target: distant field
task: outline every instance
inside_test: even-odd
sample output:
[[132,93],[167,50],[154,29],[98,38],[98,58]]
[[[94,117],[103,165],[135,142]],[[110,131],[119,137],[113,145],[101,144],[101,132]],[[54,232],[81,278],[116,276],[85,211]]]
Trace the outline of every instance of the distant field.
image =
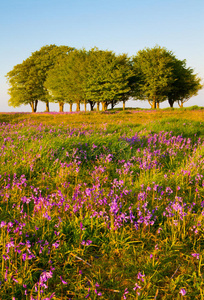
[[1,148],[0,153],[0,261],[1,265],[0,278],[1,286],[0,299],[30,299],[114,299],[204,299],[204,143],[204,109],[194,107],[186,109],[146,110],[136,110],[77,113],[51,113],[24,114],[0,113]]

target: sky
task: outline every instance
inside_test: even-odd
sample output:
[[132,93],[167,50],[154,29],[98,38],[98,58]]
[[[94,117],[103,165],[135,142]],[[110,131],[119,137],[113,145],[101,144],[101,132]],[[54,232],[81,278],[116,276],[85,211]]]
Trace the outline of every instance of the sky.
[[[146,47],[152,48],[157,45],[164,47],[173,52],[179,60],[186,59],[187,66],[193,68],[199,77],[203,78],[202,82],[204,85],[204,0],[199,0],[0,0],[0,112],[26,112],[31,111],[30,107],[22,105],[18,108],[8,107],[9,96],[7,92],[9,87],[5,75],[17,64],[21,63],[30,56],[32,52],[39,50],[42,46],[53,44],[59,45],[65,45],[79,49],[84,48],[88,50],[94,47],[104,50],[111,50],[118,54],[127,53],[130,57]],[[184,106],[190,106],[195,105],[204,106],[204,88],[196,96],[192,97]],[[126,104],[130,107],[141,107],[148,108],[149,104],[143,101],[131,101]],[[51,111],[58,111],[58,104],[51,104]],[[45,103],[40,103],[38,111],[45,111]],[[168,103],[164,102],[161,107],[169,107]]]

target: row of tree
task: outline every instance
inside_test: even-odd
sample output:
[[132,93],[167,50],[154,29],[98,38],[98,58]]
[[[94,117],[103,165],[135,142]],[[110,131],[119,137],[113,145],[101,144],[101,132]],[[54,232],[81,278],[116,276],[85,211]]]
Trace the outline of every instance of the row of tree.
[[71,112],[73,103],[76,103],[78,112],[80,109],[80,104],[84,103],[85,111],[88,102],[92,111],[96,104],[98,112],[100,103],[102,103],[102,110],[106,110],[109,104],[112,108],[117,104],[122,101],[125,110],[125,102],[131,98],[137,100],[144,100],[149,102],[152,108],[159,108],[159,104],[164,101],[168,100],[170,107],[176,102],[181,106],[202,88],[201,79],[195,74],[193,69],[186,66],[186,61],[177,59],[173,53],[165,48],[157,46],[153,48],[146,48],[140,51],[134,56],[130,58],[125,54],[117,55],[114,52],[101,50],[94,48],[88,51],[84,49],[79,50],[66,46],[49,45],[43,47],[34,53],[20,64],[16,65],[6,76],[10,86],[9,90],[10,98],[8,104],[15,107],[28,104],[32,107],[32,112],[36,112],[38,101],[46,102],[46,111],[49,111],[49,102],[55,102],[59,103],[59,109],[62,113],[65,103],[69,103]]

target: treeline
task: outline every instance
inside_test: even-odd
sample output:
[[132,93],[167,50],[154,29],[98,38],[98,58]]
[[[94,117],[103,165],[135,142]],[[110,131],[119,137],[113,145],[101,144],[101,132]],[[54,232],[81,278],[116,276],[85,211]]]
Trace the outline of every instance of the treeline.
[[123,102],[123,109],[125,109],[125,102],[129,99],[148,101],[152,109],[159,108],[160,103],[167,100],[172,108],[176,101],[182,107],[184,102],[188,101],[192,96],[197,94],[198,90],[202,88],[201,79],[195,74],[193,69],[186,66],[186,61],[177,59],[173,53],[165,48],[157,46],[153,48],[146,48],[138,52],[135,56],[129,57],[125,54],[117,55],[112,51],[106,51],[95,48],[88,51],[84,49],[79,50],[66,46],[49,45],[43,47],[34,53],[20,64],[16,65],[6,76],[10,85],[9,92],[10,96],[9,105],[16,107],[23,104],[31,106],[33,112],[37,112],[37,106],[39,101],[45,102],[46,106],[46,111],[49,111],[49,102],[55,102],[59,103],[59,112],[63,111],[65,103],[70,103],[70,112],[74,103],[76,104],[76,110],[80,112],[80,104],[83,103],[85,111],[88,102],[92,111],[95,105],[98,112],[101,102],[102,110],[106,110],[109,104],[112,108],[120,102]]

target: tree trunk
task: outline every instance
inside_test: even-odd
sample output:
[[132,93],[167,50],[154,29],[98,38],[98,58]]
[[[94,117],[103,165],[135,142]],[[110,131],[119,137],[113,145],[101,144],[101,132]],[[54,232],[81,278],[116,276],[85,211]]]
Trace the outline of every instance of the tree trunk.
[[76,111],[79,112],[80,110],[80,102],[79,101],[75,104],[77,104]]
[[171,108],[173,108],[174,100],[173,100],[169,98],[168,97],[168,101]]
[[125,100],[123,100],[123,111],[125,111]]
[[115,108],[114,107],[114,103],[112,99],[111,104],[111,109]]
[[86,101],[84,99],[84,110],[86,113]]
[[99,110],[100,102],[97,102],[97,112],[99,112]]
[[153,108],[153,101],[152,101],[148,99],[148,101],[151,107],[152,110]]
[[37,110],[38,100],[35,100],[34,103],[34,112],[38,111]]
[[46,112],[49,112],[49,101],[46,101]]
[[102,102],[102,111],[106,111],[107,109],[107,102]]
[[70,103],[70,112],[72,112],[72,105],[74,104]]
[[157,109],[159,109],[159,101],[157,101],[156,104],[157,105]]
[[178,99],[178,104],[180,108],[183,108],[183,102],[179,100]]
[[33,100],[30,104],[32,111],[32,113],[36,112],[34,110],[34,104]]
[[155,109],[156,109],[156,100],[154,96],[153,101],[152,108]]
[[64,103],[63,102],[59,102],[59,112],[63,112],[64,110]]
[[93,111],[94,107],[93,101],[88,101],[90,105],[90,110]]

